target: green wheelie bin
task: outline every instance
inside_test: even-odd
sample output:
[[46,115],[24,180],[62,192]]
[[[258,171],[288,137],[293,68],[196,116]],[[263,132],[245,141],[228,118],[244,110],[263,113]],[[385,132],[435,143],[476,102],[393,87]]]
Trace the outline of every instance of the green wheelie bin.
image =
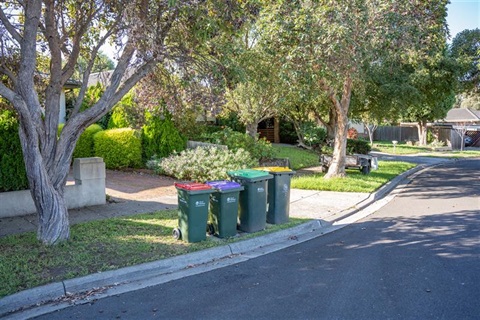
[[214,234],[220,238],[234,237],[237,233],[237,222],[238,218],[239,196],[240,192],[244,190],[244,187],[237,182],[225,180],[214,181],[206,182],[206,184],[214,188],[216,191],[211,194],[210,198],[209,221],[207,227],[208,234]]
[[256,232],[265,229],[266,225],[267,199],[267,195],[268,189],[267,184],[268,180],[273,178],[273,176],[266,172],[252,169],[244,169],[242,170],[232,171],[226,172],[232,180],[239,183],[244,187],[244,191],[240,192],[239,210],[238,214],[239,218],[239,224],[238,228],[242,231],[247,232]]
[[173,230],[173,236],[177,239],[181,239],[190,242],[198,242],[206,240],[206,232],[210,195],[214,190],[211,186],[204,184],[192,182],[181,182],[175,184],[178,196],[178,225],[179,227]]
[[290,193],[291,177],[296,173],[287,167],[260,167],[254,169],[261,170],[273,175],[273,179],[268,181],[268,205],[266,222],[270,224],[280,224],[287,223],[289,219],[290,197]]

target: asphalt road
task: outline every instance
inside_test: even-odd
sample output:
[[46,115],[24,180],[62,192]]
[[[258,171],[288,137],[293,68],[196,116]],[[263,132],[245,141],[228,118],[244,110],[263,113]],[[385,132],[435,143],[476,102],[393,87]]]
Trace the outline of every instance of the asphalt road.
[[335,232],[298,245],[239,264],[142,290],[100,300],[93,303],[65,309],[42,316],[37,319],[480,319],[480,160],[469,160],[446,163],[421,174],[387,205],[369,217]]

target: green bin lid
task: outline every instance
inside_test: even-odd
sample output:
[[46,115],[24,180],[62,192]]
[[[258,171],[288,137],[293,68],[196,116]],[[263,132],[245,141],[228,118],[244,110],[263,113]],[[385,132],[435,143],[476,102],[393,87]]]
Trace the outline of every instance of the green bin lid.
[[227,174],[231,177],[232,177],[243,179],[254,180],[265,179],[269,179],[273,177],[267,172],[251,169],[241,169],[243,170],[228,171]]

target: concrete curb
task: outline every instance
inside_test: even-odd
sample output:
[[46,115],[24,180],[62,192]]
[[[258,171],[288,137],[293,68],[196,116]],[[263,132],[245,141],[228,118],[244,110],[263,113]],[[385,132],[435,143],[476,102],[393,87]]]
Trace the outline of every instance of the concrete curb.
[[384,197],[399,185],[407,185],[411,180],[406,179],[436,165],[420,165],[403,173],[392,180],[353,207],[339,213],[340,217],[331,222],[320,220],[313,220],[298,226],[273,233],[226,245],[171,258],[100,273],[63,281],[25,290],[0,299],[0,317],[6,316],[10,319],[24,319],[37,316],[78,304],[84,304],[94,300],[156,285],[230,265],[238,263],[294,245],[340,229],[373,213],[391,200],[394,196],[382,202],[370,210],[365,209]]

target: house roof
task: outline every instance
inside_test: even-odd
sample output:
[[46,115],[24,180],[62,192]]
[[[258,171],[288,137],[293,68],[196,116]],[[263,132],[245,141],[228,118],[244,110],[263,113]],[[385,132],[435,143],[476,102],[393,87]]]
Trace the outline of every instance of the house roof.
[[449,110],[446,117],[445,116],[444,122],[452,123],[465,122],[480,122],[480,111],[478,110],[474,110],[463,108],[456,108]]
[[90,74],[89,79],[88,77],[88,82],[87,86],[90,86],[95,85],[100,82],[102,86],[106,86],[109,82],[112,74],[113,74],[113,70],[108,70],[110,71],[104,71]]
[[82,82],[76,80],[70,79],[65,83],[64,87],[65,89],[69,89],[80,88],[82,86]]

